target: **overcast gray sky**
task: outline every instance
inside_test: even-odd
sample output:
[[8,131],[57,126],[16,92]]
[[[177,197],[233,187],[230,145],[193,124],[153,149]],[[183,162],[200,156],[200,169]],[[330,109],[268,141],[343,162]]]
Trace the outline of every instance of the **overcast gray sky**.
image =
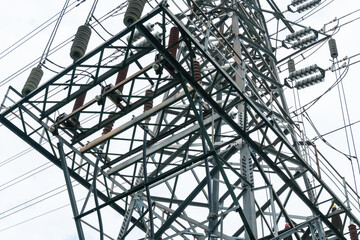
[[[63,173],[35,151],[29,151],[29,146],[1,125],[0,130],[0,190],[0,239],[76,239],[76,232],[64,185]],[[28,70],[12,79],[11,75],[18,71],[41,55],[52,30],[52,25],[21,46],[9,53],[7,48],[60,11],[64,1],[39,0],[35,1],[8,1],[0,0],[0,29],[1,33],[0,44],[0,91],[1,101],[6,91],[10,85],[20,91],[30,71]],[[343,126],[338,94],[335,88],[307,111],[320,133],[325,133]],[[352,56],[360,53],[360,19],[360,12],[358,11],[346,17],[327,25],[327,29],[334,27],[337,23],[341,25],[353,20],[355,21],[341,27],[335,37],[339,52],[339,59]],[[327,0],[328,6],[309,18],[301,22],[304,26],[310,26],[318,30],[335,18],[339,18],[360,9],[360,2],[356,0]],[[350,115],[352,122],[360,120],[359,104],[360,100],[359,88],[360,64],[355,64],[350,67],[348,74],[343,81]],[[55,46],[68,38],[75,33],[78,26],[84,23],[92,1],[88,0],[81,4],[64,17],[53,45]],[[318,140],[319,151],[325,154],[340,173],[346,177],[350,184],[354,185],[350,165],[350,161]],[[299,91],[301,103],[305,104],[321,94],[335,82],[335,74],[327,70],[325,81],[311,88]],[[327,43],[319,48],[319,50],[297,65],[297,69],[316,63],[325,70],[331,66],[329,51]],[[326,140],[343,152],[348,153],[344,130],[326,136]],[[67,46],[49,58],[63,66],[68,66],[71,62],[68,53],[71,46]],[[99,17],[119,5],[121,1],[99,1],[95,16]],[[354,124],[353,129],[356,145],[356,149],[360,154],[360,124]],[[286,89],[290,110],[295,110],[292,92]],[[315,133],[304,119],[308,139],[316,137]],[[100,38],[93,34],[89,48],[93,48],[101,42]],[[106,231],[113,234],[117,232],[120,222],[112,226],[106,225]],[[294,21],[301,17],[301,14],[285,12],[285,16]],[[284,12],[290,0],[275,1]],[[114,24],[107,25],[109,32],[116,33],[122,30]],[[88,239],[98,239],[97,233],[86,228],[89,234]],[[36,204],[33,198],[48,193],[36,199],[40,200],[54,194],[55,196]],[[31,206],[14,214],[19,208],[13,208],[27,201],[22,207]],[[350,64],[360,60],[360,56],[351,58]],[[122,21],[122,14],[109,21]],[[53,74],[49,73],[43,77],[43,81],[48,80]],[[285,71],[280,73],[281,80],[289,74]],[[56,66],[49,64],[51,68],[59,70]],[[35,172],[40,172],[30,177],[25,178]],[[82,191],[78,185],[75,191]],[[55,210],[43,216],[36,216]],[[21,156],[12,158],[16,153]],[[301,61],[301,56],[294,61]],[[359,170],[354,168],[358,176]],[[110,38],[109,34],[103,37]]]

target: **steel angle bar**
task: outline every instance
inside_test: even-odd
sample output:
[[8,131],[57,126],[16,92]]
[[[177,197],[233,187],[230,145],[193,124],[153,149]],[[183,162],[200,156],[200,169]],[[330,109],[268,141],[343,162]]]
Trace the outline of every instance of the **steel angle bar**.
[[[226,76],[227,80],[239,94],[247,103],[261,118],[269,127],[278,138],[281,139],[284,144],[291,152],[301,165],[313,175],[315,179],[321,183],[329,194],[339,201],[340,206],[345,209],[345,207],[330,188],[320,179],[318,177],[316,173],[302,158],[290,143],[279,130],[274,127],[261,111],[259,111],[248,96],[241,92],[239,88],[231,78],[203,48],[191,35],[191,34],[183,25],[166,7],[162,7],[166,13],[175,23],[178,27],[182,29],[182,33],[190,40],[203,55],[207,57],[212,64],[217,68],[220,73]],[[174,68],[178,69],[179,73],[194,89],[214,110],[222,116],[223,120],[248,142],[251,147],[267,162],[276,169],[280,170],[267,155],[261,151],[257,145],[224,111],[205,91],[200,85],[190,77],[186,70],[168,54],[158,42],[149,40],[158,51],[161,52],[164,57]],[[333,229],[330,222],[325,219],[323,214],[319,210],[314,208],[313,204],[308,199],[304,201],[308,206],[320,215],[322,220],[328,225],[331,225],[329,228]],[[278,175],[286,182],[290,179],[280,171],[282,174]],[[296,188],[295,187],[294,192],[301,196],[307,198],[302,194],[300,189]],[[356,223],[360,225],[358,219],[349,211],[349,215],[355,219]],[[138,29],[144,27],[137,26]],[[142,30],[146,31],[148,30],[144,29]]]
[[[269,188],[271,192],[271,196],[273,196],[274,197],[277,204],[280,209],[282,214],[284,214],[286,221],[291,225],[289,226],[294,227],[294,225],[286,210],[281,201],[278,195],[276,194],[274,189],[270,181],[263,170],[260,164],[254,155],[255,154],[251,154],[254,161],[254,163],[260,172],[264,181],[265,181],[266,185],[270,187]],[[278,172],[277,174],[279,174]]]
[[[186,129],[180,133],[173,136],[172,136],[164,141],[161,142],[148,148],[147,152],[147,156],[151,155],[164,148],[169,145],[170,145],[183,138],[187,136],[200,130],[200,125],[196,125]],[[139,153],[139,154],[115,166],[111,169],[107,171],[107,174],[111,175],[120,170],[142,159],[142,153]],[[216,120],[220,118],[220,116],[216,114],[212,117],[207,118],[204,122],[205,125],[211,124],[212,119]]]
[[[208,220],[201,222],[196,221],[196,220],[186,216],[184,214],[180,214],[179,217],[179,218],[184,220],[204,230],[205,231],[209,231],[208,227],[204,224],[209,221]],[[174,214],[175,210],[174,210],[163,205],[159,203],[155,203],[155,204],[157,207],[162,209],[167,212]],[[234,238],[230,236],[223,234],[223,239],[226,240],[233,240]],[[183,234],[189,231],[190,229],[191,228],[187,228],[180,232],[181,233]],[[217,230],[215,233],[210,236],[216,236],[216,237],[220,236],[220,234]],[[173,236],[170,236],[166,238],[161,238],[164,239],[172,239]]]
[[[283,239],[293,234],[294,234],[300,230],[310,226],[312,224],[316,221],[317,221],[318,217],[313,217],[309,219],[308,219],[304,222],[298,224],[292,228],[290,228],[286,230],[281,230],[279,231],[279,235],[275,237],[273,236],[268,236],[261,239],[263,240],[270,240],[270,239],[274,240],[278,240]],[[304,239],[303,237],[302,239]]]
[[281,20],[284,24],[290,31],[290,32],[294,32],[294,30],[287,20],[285,18],[283,14],[276,4],[273,0],[267,0],[267,1],[272,9],[274,10],[274,13],[273,14],[275,18],[280,19],[281,19]]
[[[251,147],[251,148],[261,156],[273,170],[279,173],[279,177],[285,182],[290,181],[289,179],[255,143],[223,110],[205,91],[187,72],[179,63],[175,61],[154,37],[150,36],[146,36],[150,42],[179,73],[196,91],[214,110],[222,116],[223,120],[229,124],[237,133],[241,135],[244,139]],[[283,135],[275,128],[272,125],[266,117],[257,109],[249,98],[241,92],[237,85],[233,81],[208,54],[204,51],[202,46],[194,39],[191,36],[187,29],[183,27],[181,22],[178,21],[174,15],[165,8],[164,10],[169,16],[182,30],[195,45],[197,49],[201,51],[203,55],[208,57],[212,64],[218,68],[228,79],[227,79],[250,106],[255,109],[264,121],[268,124],[270,129],[281,139],[288,148],[305,168],[326,187],[326,190],[335,198],[339,200],[328,186],[320,180],[319,180],[311,167],[307,165],[298,153]],[[334,232],[343,239],[340,233],[328,220],[319,209],[317,209],[311,201],[305,196],[300,188],[291,182],[290,186],[293,190],[314,213],[314,214],[319,215],[322,221]],[[143,32],[147,32],[147,29],[138,25],[137,28]],[[353,214],[349,213],[354,219],[355,217]]]
[[[207,182],[207,178],[204,178],[198,185],[188,196],[179,206],[167,220],[158,230],[155,235],[155,239],[159,239],[164,232],[168,229],[175,220],[194,199],[200,192],[205,186]],[[216,166],[210,171],[210,175],[213,176],[219,171],[219,168],[220,167]],[[226,153],[225,152],[224,158],[226,162],[230,157],[234,154],[230,151]]]
[[[62,169],[61,163],[59,159],[48,151],[34,140],[25,134],[18,128],[12,123],[8,120],[2,115],[0,113],[0,122],[9,129],[20,138],[30,145],[31,147],[35,149],[42,155],[61,169]],[[91,185],[91,184],[79,175],[73,170],[69,168],[68,167],[69,173],[69,175],[83,186],[88,189],[90,189]],[[125,213],[124,209],[116,203],[112,202],[112,203],[108,205],[111,206],[114,210],[122,215],[126,214]],[[106,202],[108,199],[108,197],[100,191],[97,192],[99,198],[103,201]],[[145,233],[146,229],[141,225],[138,225],[139,229],[143,230]],[[133,217],[130,221],[134,222],[137,220]]]
[[[139,107],[144,105],[148,100],[148,98],[142,98],[137,101],[131,104],[132,105],[125,110],[111,116],[104,120],[99,124],[97,124],[90,128],[85,132],[84,133],[80,133],[76,139],[75,138],[74,143],[80,141],[89,136],[100,129],[106,126],[110,123],[113,122],[127,114]],[[161,87],[157,90],[157,94],[161,94],[167,91],[177,85],[177,81],[173,81]],[[154,114],[156,113],[155,111]]]
[[[79,156],[83,159],[90,165],[94,167],[96,166],[96,164],[84,155],[72,145],[59,135],[56,135],[56,138],[64,144],[70,149],[74,152],[74,156],[77,155]],[[37,122],[40,123],[43,128],[49,139],[49,142],[51,146],[55,157],[55,151],[51,143],[48,129],[49,127],[41,120],[36,116],[31,111],[27,109],[22,106],[19,106],[19,108],[23,109],[24,113],[25,112]],[[101,171],[101,173],[119,187],[125,190],[125,188],[120,184],[113,179],[108,176],[104,171]]]
[[64,175],[66,185],[73,214],[75,221],[76,228],[78,233],[78,236],[80,240],[85,240],[84,233],[82,228],[80,219],[75,218],[79,215],[74,192],[70,177],[69,170],[67,166],[66,159],[63,147],[63,142],[60,140],[57,144],[60,157],[61,165]]
[[[185,96],[184,92],[182,92],[168,99],[156,106],[127,122],[121,126],[115,129],[91,142],[79,150],[82,152],[85,152],[98,145],[119,134],[121,132],[125,131],[136,123],[138,123],[152,115],[162,110],[162,109],[179,100]],[[189,90],[192,91],[192,89]]]
[[[148,184],[142,183],[136,186],[125,192],[121,193],[114,197],[110,199],[105,200],[103,204],[102,204],[98,207],[100,209],[107,206],[112,204],[121,199],[125,198],[125,197],[130,195],[141,190],[147,185],[151,185],[167,177],[172,175],[177,172],[187,168],[193,164],[203,160],[206,157],[208,157],[214,154],[214,151],[210,151],[206,154],[204,154],[188,161],[181,165],[169,170],[166,172],[150,179],[149,178]],[[94,208],[83,213],[84,214],[79,214],[78,218],[81,218],[90,214],[95,210],[98,208]]]
[[[49,87],[50,85],[54,84],[60,79],[73,70],[84,63],[91,58],[113,44],[118,40],[123,37],[131,31],[134,30],[134,26],[130,26],[119,33],[87,54],[83,57],[65,69],[57,75],[36,89],[25,97],[20,100],[20,101],[3,112],[4,115],[6,115],[13,111],[16,107],[16,105],[25,103],[42,91]],[[98,83],[104,80],[113,75],[117,72],[122,68],[134,61],[140,56],[145,54],[152,50],[151,48],[141,52],[137,53],[129,57],[128,61],[124,64],[115,66],[107,72],[101,76],[99,76],[99,79],[92,82],[93,83]],[[71,101],[83,93],[93,87],[89,85],[89,86],[77,91],[70,95],[70,97],[61,101],[56,105],[46,110],[42,114],[42,116],[47,116],[63,106],[67,104],[67,100]],[[157,7],[137,22],[137,24],[141,24],[147,21],[160,12],[161,12],[161,7]]]

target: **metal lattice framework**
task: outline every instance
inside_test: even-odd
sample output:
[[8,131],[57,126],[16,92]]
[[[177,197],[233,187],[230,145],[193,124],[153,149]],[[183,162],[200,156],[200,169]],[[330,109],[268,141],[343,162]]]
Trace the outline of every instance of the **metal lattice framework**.
[[[145,16],[77,61],[24,98],[12,87],[7,97],[18,101],[0,114],[0,120],[3,124],[64,171],[79,237],[83,240],[82,219],[99,213],[105,208],[111,208],[119,214],[119,235],[112,237],[120,239],[140,239],[147,234],[149,239],[280,239],[293,235],[298,239],[326,239],[331,238],[344,239],[345,230],[332,224],[333,216],[341,216],[345,224],[350,220],[359,226],[357,209],[352,207],[346,191],[346,183],[338,190],[324,180],[308,163],[314,159],[304,158],[305,148],[313,148],[303,143],[299,129],[289,116],[283,89],[284,85],[279,78],[276,65],[302,50],[292,51],[278,62],[275,56],[264,14],[272,15],[283,24],[287,32],[294,32],[294,24],[284,18],[274,1],[268,0],[262,4],[258,1],[190,1],[185,2],[171,1],[162,3]],[[84,203],[76,204],[77,195],[72,189],[70,176],[89,190]],[[155,34],[149,25],[154,24],[163,31]],[[80,98],[85,99],[85,103],[72,107]],[[330,212],[334,202],[340,208],[335,212]],[[87,204],[95,195],[96,205]],[[318,42],[326,40],[329,36],[322,35]],[[286,229],[282,227],[286,221],[290,227]],[[64,113],[54,119],[54,113]]]

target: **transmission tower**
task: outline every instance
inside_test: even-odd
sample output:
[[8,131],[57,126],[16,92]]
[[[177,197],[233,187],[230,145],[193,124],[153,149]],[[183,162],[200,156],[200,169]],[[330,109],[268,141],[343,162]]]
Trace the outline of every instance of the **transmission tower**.
[[[160,3],[149,12],[140,17],[146,1],[130,0],[124,19],[125,28],[109,40],[85,54],[90,29],[85,25],[80,27],[77,35],[87,40],[75,40],[71,53],[74,62],[63,71],[40,86],[32,88],[24,96],[11,86],[8,95],[17,103],[1,112],[0,120],[3,124],[63,171],[79,239],[85,239],[84,219],[92,217],[98,221],[93,227],[99,230],[100,239],[106,239],[107,222],[104,209],[110,209],[119,215],[117,221],[110,224],[118,226],[118,233],[111,239],[293,239],[351,239],[346,227],[351,223],[352,239],[355,239],[356,225],[360,227],[358,198],[345,181],[336,184],[326,181],[327,163],[319,163],[315,146],[306,139],[299,127],[290,116],[283,88],[304,87],[324,79],[324,71],[315,65],[306,69],[296,71],[291,57],[331,37],[326,34],[287,20],[273,0],[183,1],[168,0]],[[275,41],[268,25],[269,19],[275,19],[288,37]],[[293,1],[289,6],[289,11],[305,11],[321,1]],[[289,60],[289,78],[280,79],[276,66]],[[80,197],[73,189],[71,178],[81,184],[89,193]],[[280,60],[276,57],[278,41],[286,53]],[[303,80],[298,78],[319,72],[315,77]],[[76,202],[84,196],[84,201]]]

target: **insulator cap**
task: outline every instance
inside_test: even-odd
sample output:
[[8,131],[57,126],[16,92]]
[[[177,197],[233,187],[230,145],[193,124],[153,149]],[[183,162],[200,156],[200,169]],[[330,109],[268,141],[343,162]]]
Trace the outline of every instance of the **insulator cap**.
[[73,42],[70,53],[70,57],[74,60],[80,59],[85,54],[88,43],[91,35],[91,31],[90,27],[86,25],[83,25],[78,28],[78,29]]
[[293,59],[289,59],[288,62],[288,68],[289,74],[296,71],[295,67],[295,63]]
[[24,97],[37,88],[40,82],[43,75],[43,72],[41,68],[40,67],[37,67],[33,68],[22,90],[22,93],[23,97]]
[[129,4],[124,16],[124,23],[126,26],[130,26],[133,23],[139,19],[140,19],[144,6],[146,2],[145,0],[130,0],[129,3]]
[[338,57],[338,53],[335,39],[331,38],[328,43],[329,43],[330,54],[332,58],[336,58]]

